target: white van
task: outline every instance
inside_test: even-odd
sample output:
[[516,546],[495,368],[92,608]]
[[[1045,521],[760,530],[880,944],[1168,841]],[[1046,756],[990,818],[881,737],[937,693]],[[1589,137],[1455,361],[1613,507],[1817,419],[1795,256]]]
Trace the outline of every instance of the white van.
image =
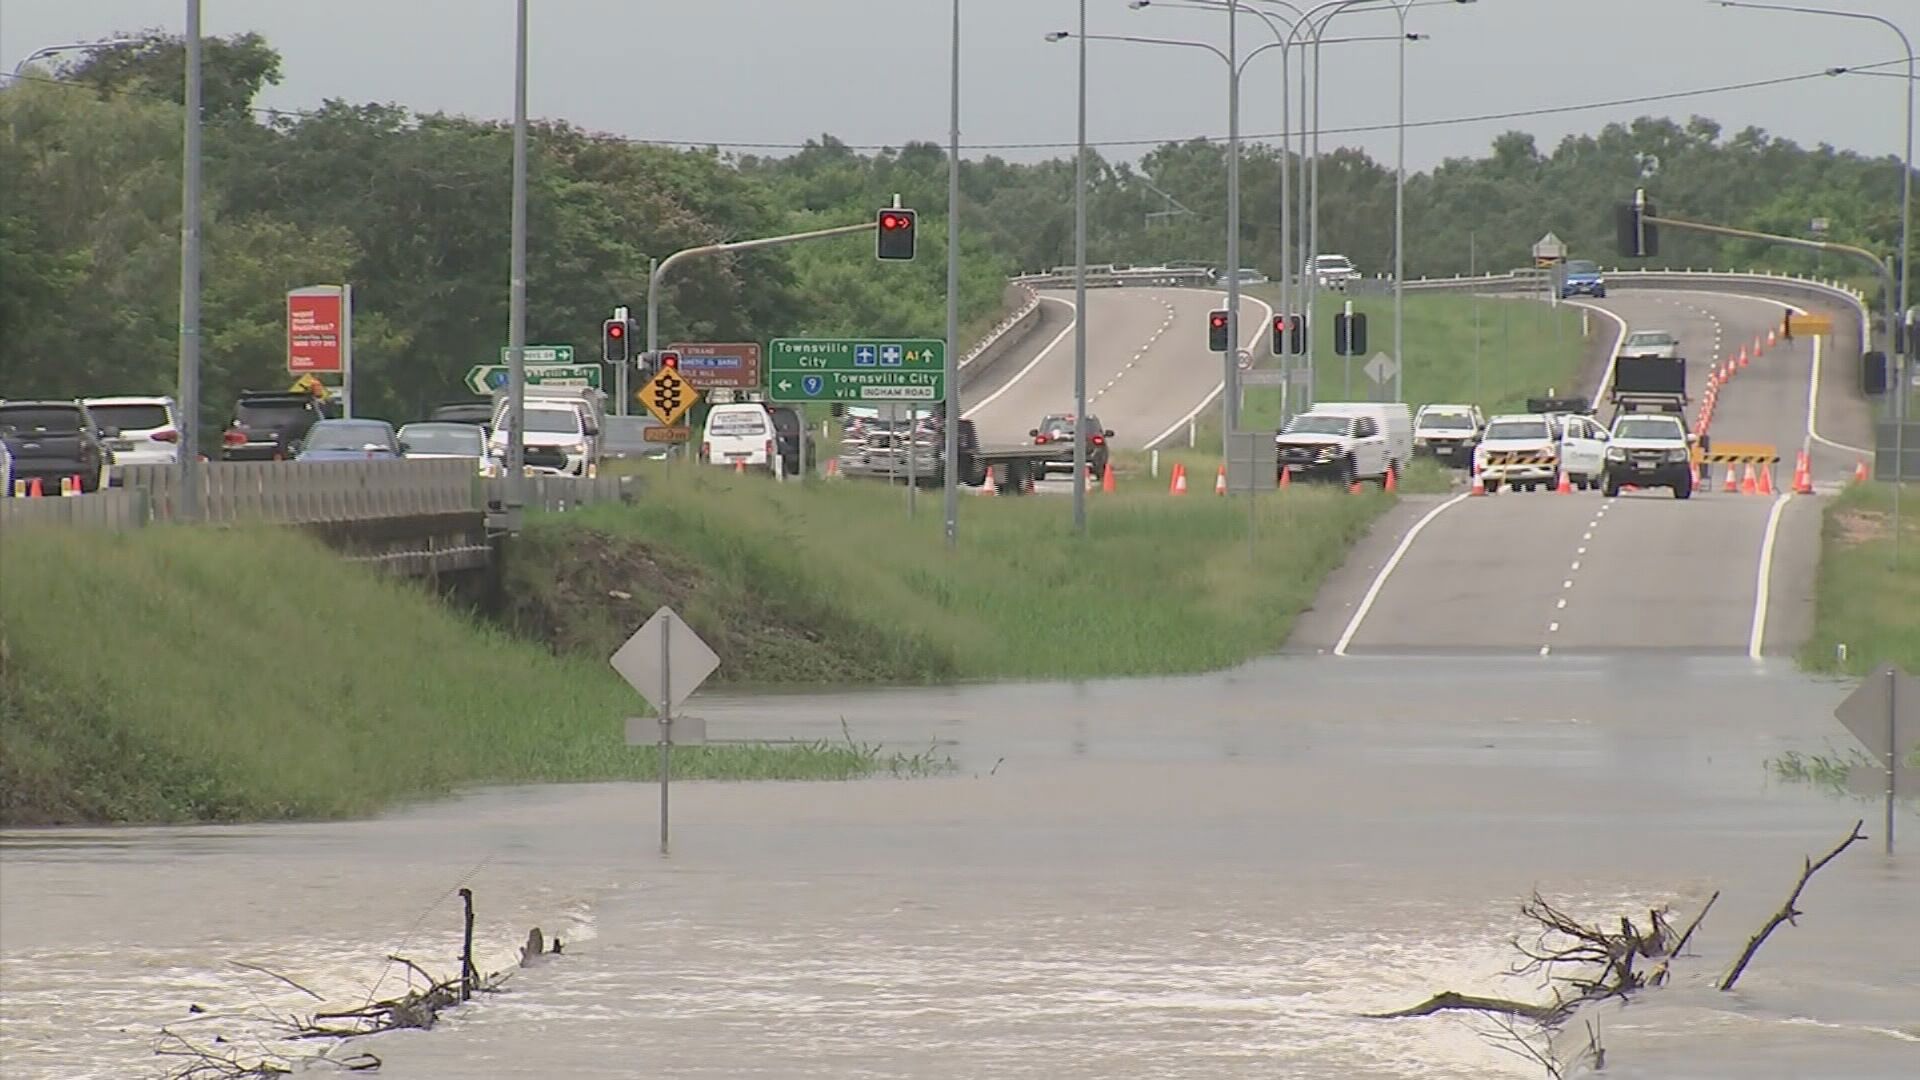
[[779,458],[776,450],[777,434],[769,410],[761,402],[714,405],[709,411],[700,449],[701,462],[731,467],[741,463],[749,468],[774,471]]
[[1404,403],[1368,402],[1318,402],[1311,407],[1314,414],[1373,418],[1384,440],[1391,469],[1398,477],[1413,458],[1413,419],[1411,407]]

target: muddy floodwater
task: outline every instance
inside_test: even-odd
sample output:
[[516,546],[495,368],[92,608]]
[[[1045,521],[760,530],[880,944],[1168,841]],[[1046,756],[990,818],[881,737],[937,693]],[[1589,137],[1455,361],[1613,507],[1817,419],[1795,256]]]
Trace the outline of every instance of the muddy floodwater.
[[[1738,659],[1275,659],[1205,678],[694,700],[718,736],[854,736],[952,755],[960,770],[948,778],[830,784],[676,784],[672,857],[655,853],[657,789],[645,784],[489,790],[355,824],[14,832],[0,840],[0,1071],[7,1079],[164,1076],[151,1047],[158,1028],[212,1033],[238,1008],[313,1009],[313,999],[229,961],[269,966],[335,1002],[390,996],[405,986],[389,952],[451,969],[462,884],[476,892],[483,969],[506,967],[530,925],[561,936],[567,951],[430,1031],[371,1039],[387,1077],[1442,1078],[1545,1075],[1487,1040],[1490,1024],[1469,1018],[1368,1021],[1357,1014],[1409,1005],[1440,989],[1538,998],[1537,983],[1506,976],[1519,903],[1533,890],[1596,920],[1672,903],[1677,921],[1723,890],[1671,988],[1591,1013],[1608,1053],[1607,1078],[1920,1076],[1920,814],[1903,807],[1904,855],[1882,855],[1879,806],[1771,778],[1768,758],[1850,745],[1829,712],[1849,688]],[[1805,855],[1827,851],[1863,816],[1870,833],[1808,886],[1799,925],[1780,928],[1731,995],[1710,984],[1791,887]]]

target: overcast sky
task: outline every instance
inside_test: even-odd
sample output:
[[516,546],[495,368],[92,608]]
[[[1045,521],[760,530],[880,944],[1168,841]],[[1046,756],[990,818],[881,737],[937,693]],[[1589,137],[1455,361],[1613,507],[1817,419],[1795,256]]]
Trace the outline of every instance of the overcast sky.
[[[531,0],[530,113],[628,137],[681,142],[757,144],[768,154],[826,132],[856,145],[947,139],[950,0]],[[1891,30],[1863,21],[1720,8],[1703,0],[1480,0],[1469,6],[1427,5],[1408,12],[1408,29],[1433,35],[1407,47],[1407,120],[1416,123],[1698,89],[1897,59],[1903,51]],[[513,0],[204,0],[206,33],[260,32],[284,57],[284,83],[264,94],[263,105],[298,110],[332,97],[497,118],[511,117]],[[1511,127],[1533,132],[1548,151],[1560,137],[1647,114],[1712,116],[1730,133],[1750,124],[1809,145],[1822,142],[1875,155],[1902,152],[1903,81],[1847,75],[1661,102],[1416,128],[1407,132],[1407,166],[1423,170],[1446,156],[1483,154],[1493,136]],[[1043,42],[1044,32],[1072,27],[1077,0],[963,0],[963,141],[967,156],[1045,157],[1062,151],[992,145],[1073,142],[1075,46]],[[1201,50],[1103,42],[1089,44],[1089,139],[1099,144],[1225,133],[1225,65]],[[1383,163],[1395,160],[1396,44],[1367,42],[1324,47],[1323,130],[1386,126],[1386,130],[1323,135],[1322,145],[1360,145]],[[5,0],[0,5],[0,71],[41,47],[148,27],[183,29],[185,0]],[[1124,0],[1087,0],[1089,32],[1196,38],[1225,46],[1225,14],[1187,9],[1128,10]],[[1243,133],[1264,135],[1281,126],[1279,49],[1253,60],[1243,87]],[[1887,16],[1920,39],[1920,0],[1829,0],[1832,6]],[[1349,13],[1333,21],[1328,37],[1396,34],[1394,15]],[[1245,19],[1245,48],[1272,38],[1262,24]],[[1108,156],[1135,157],[1141,148],[1109,145]]]

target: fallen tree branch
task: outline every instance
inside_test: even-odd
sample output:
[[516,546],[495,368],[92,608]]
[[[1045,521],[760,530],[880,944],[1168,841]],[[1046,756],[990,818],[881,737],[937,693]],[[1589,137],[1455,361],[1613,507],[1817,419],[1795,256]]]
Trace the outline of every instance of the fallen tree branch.
[[1809,858],[1804,863],[1803,870],[1791,893],[1783,904],[1751,938],[1719,987],[1722,992],[1731,991],[1759,949],[1775,929],[1783,923],[1793,923],[1801,913],[1795,906],[1811,877],[1854,843],[1867,837],[1860,831],[1865,821],[1861,819],[1856,821],[1848,837],[1816,862]]
[[1507,999],[1469,995],[1444,990],[1419,1004],[1393,1012],[1362,1014],[1368,1019],[1396,1019],[1426,1016],[1445,1011],[1460,1010],[1524,1018],[1543,1024],[1552,1022],[1560,1012],[1559,1006],[1537,1004]]
[[325,1001],[324,997],[294,980],[286,976],[260,965],[238,960],[229,959],[228,963],[241,968],[256,971],[276,979],[302,992],[315,999]]

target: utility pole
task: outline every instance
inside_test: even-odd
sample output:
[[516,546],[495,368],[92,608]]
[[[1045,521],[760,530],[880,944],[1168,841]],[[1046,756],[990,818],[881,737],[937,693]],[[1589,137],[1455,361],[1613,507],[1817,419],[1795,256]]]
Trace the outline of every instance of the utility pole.
[[944,536],[949,551],[957,546],[958,487],[960,483],[959,422],[962,412],[959,400],[958,354],[960,269],[959,198],[960,80],[961,48],[960,0],[952,0],[949,156],[948,167],[946,336],[944,381],[947,396],[944,406],[943,438]]
[[179,422],[183,431],[177,456],[178,491],[173,509],[176,520],[197,521],[201,512],[199,455],[200,439],[200,363],[202,80],[201,0],[186,0],[182,226],[181,231],[181,280],[178,371]]
[[524,436],[527,207],[527,98],[528,0],[516,0],[516,20],[512,178],[509,339],[509,405],[507,414],[506,515],[510,528],[519,528],[524,500]]

